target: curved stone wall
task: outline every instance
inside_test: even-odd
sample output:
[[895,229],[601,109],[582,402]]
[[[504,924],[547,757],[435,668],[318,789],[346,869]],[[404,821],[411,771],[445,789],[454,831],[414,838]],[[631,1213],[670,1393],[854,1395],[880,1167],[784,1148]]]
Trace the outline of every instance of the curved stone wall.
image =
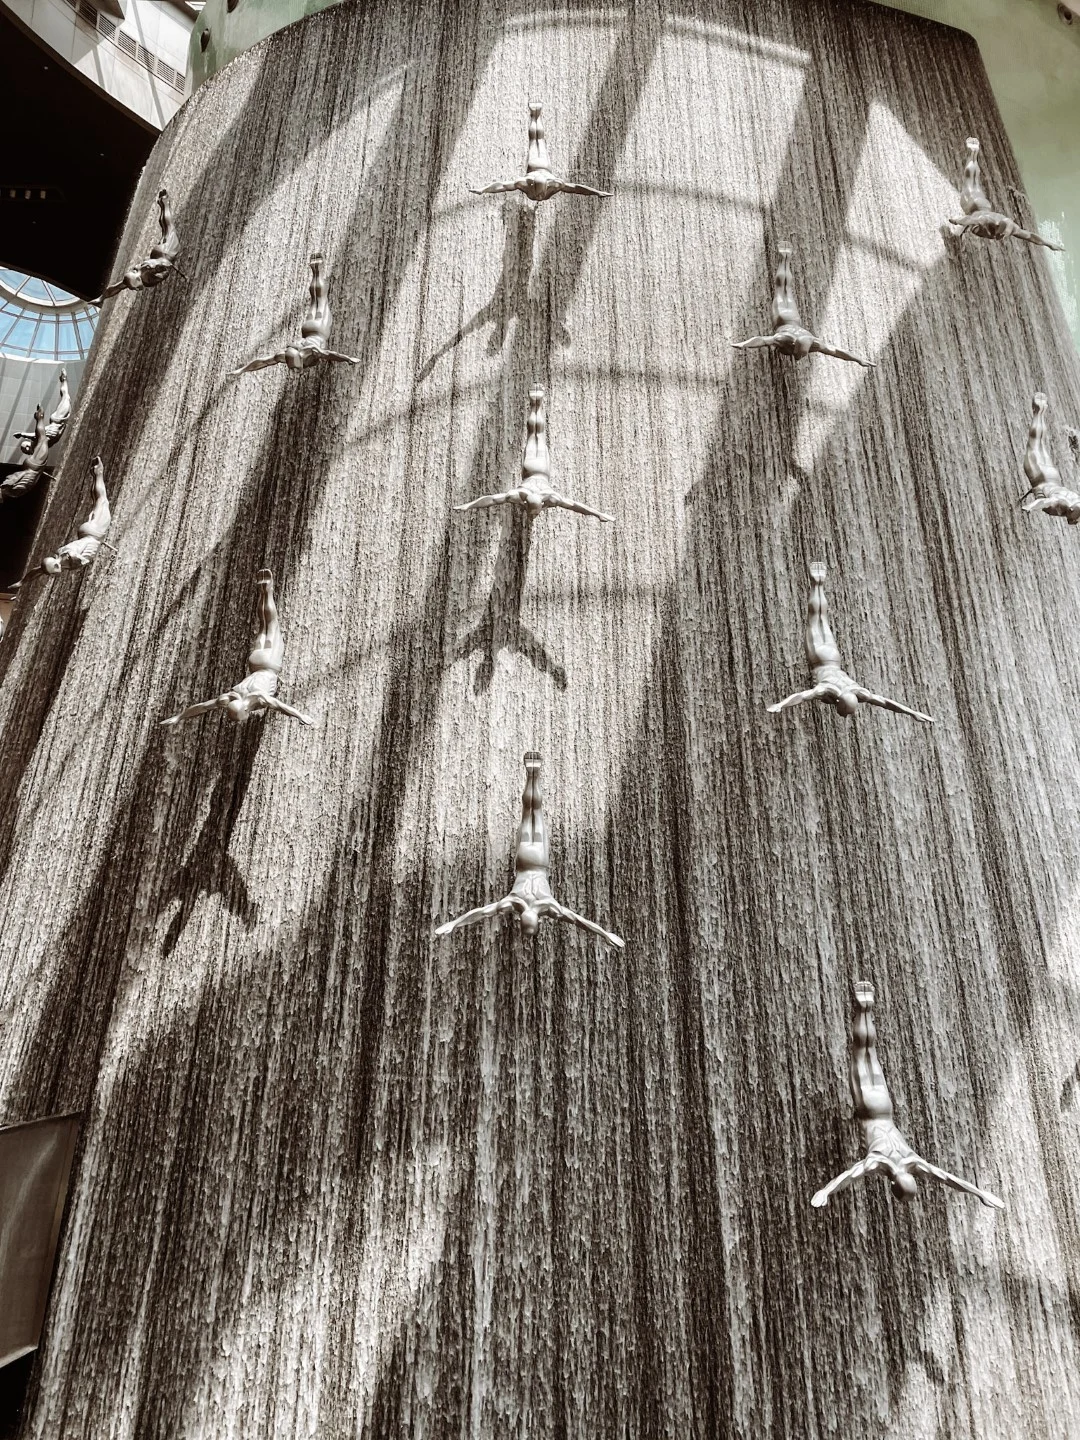
[[[504,0],[461,8],[416,2],[324,10],[251,50],[201,88],[154,148],[116,266],[156,240],[153,195],[168,184],[191,278],[106,305],[40,544],[55,549],[87,510],[89,459],[101,452],[113,495],[115,556],[27,592],[0,653],[0,1003],[12,1007],[0,1077],[6,1119],[82,1107],[87,1116],[57,1279],[21,1434],[26,1437],[663,1435],[1064,1437],[1080,1425],[1076,1324],[1078,736],[1080,574],[1073,531],[1017,509],[1031,393],[1049,391],[1057,462],[1071,475],[1063,424],[1080,415],[1076,356],[1042,256],[1023,247],[943,241],[967,134],[979,133],[992,195],[1019,181],[973,43],[878,8],[786,0],[523,10]],[[846,1079],[849,987],[860,976],[876,983],[884,1060],[904,1130],[925,1155],[1003,1196],[1004,1215],[935,1188],[905,1211],[875,1179],[813,1212],[810,1194],[857,1157]],[[556,894],[627,938],[622,954],[549,926],[534,946],[483,927],[438,942],[434,925],[506,888],[525,749],[544,752]],[[876,710],[845,724],[822,708],[769,716],[764,705],[802,684],[806,561],[824,555],[839,643],[858,678],[935,715],[933,730]],[[278,716],[233,731],[219,715],[163,731],[159,719],[238,680],[251,641],[256,568],[273,568],[287,644],[282,696],[317,719],[310,732]],[[546,385],[555,483],[618,519],[452,512],[453,504],[515,482],[531,385]],[[807,323],[878,362],[873,372],[815,356],[797,369],[729,344],[766,328],[775,249],[789,239]],[[307,374],[226,372],[298,332],[310,250],[326,253],[336,346],[362,362]],[[467,187],[521,168],[528,98],[544,100],[554,163],[612,199],[477,197]]]

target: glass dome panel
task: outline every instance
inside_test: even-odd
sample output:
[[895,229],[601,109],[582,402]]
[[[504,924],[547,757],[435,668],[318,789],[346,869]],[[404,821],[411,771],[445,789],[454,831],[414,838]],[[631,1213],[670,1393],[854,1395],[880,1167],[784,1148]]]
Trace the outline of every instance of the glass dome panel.
[[49,282],[8,267],[0,266],[0,353],[23,358],[60,359],[83,359],[89,351],[98,314],[98,308]]
[[11,315],[4,318],[9,322],[0,342],[0,350],[29,354],[36,327],[34,320],[21,315],[12,319]]

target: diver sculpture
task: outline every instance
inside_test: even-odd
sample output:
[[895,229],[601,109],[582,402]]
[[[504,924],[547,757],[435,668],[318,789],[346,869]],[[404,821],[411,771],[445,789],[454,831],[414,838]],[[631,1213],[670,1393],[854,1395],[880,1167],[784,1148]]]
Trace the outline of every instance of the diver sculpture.
[[798,361],[814,352],[855,363],[866,368],[874,368],[875,363],[820,340],[804,327],[794,298],[790,260],[791,250],[789,246],[780,246],[778,267],[775,274],[774,291],[771,313],[773,329],[771,335],[755,336],[740,342],[732,342],[733,348],[746,349],[771,348]]
[[127,269],[121,279],[109,285],[98,299],[92,303],[99,305],[118,294],[124,289],[139,290],[153,287],[163,282],[175,270],[186,279],[178,261],[181,247],[173,219],[167,190],[163,188],[158,192],[159,221],[161,232],[161,241],[152,247],[149,258],[133,265]]
[[315,366],[322,361],[361,364],[360,359],[329,350],[327,346],[332,317],[327,296],[327,281],[322,272],[324,257],[322,253],[316,252],[310,256],[311,279],[309,285],[309,300],[299,342],[271,355],[260,357],[230,372],[234,376],[281,363],[296,372]]
[[255,577],[259,593],[259,629],[254,648],[247,659],[248,674],[238,685],[213,699],[188,705],[183,711],[160,722],[163,726],[174,726],[183,721],[217,709],[224,710],[230,719],[237,723],[244,722],[252,715],[271,709],[296,719],[306,726],[314,726],[314,720],[275,697],[284,656],[284,642],[273,594],[273,578],[270,569],[260,569]]
[[804,702],[816,700],[835,706],[837,713],[847,719],[854,714],[860,702],[888,709],[928,724],[934,723],[931,717],[893,700],[870,692],[853,680],[840,666],[840,653],[829,623],[824,588],[826,565],[821,561],[813,561],[809,567],[812,585],[807,607],[805,638],[806,653],[814,685],[811,689],[793,694],[767,708],[770,713],[776,713]]
[[991,240],[1003,240],[1012,237],[1056,251],[1064,251],[1064,246],[1044,239],[1038,233],[1024,229],[1010,218],[992,209],[990,202],[982,187],[979,163],[980,144],[977,138],[971,137],[966,140],[968,156],[964,169],[960,195],[963,218],[949,218],[949,224],[962,234],[971,234]]
[[530,519],[538,517],[545,508],[561,508],[606,522],[614,521],[613,516],[566,497],[554,489],[550,483],[551,463],[546,431],[545,390],[535,386],[529,393],[530,407],[527,423],[527,438],[522,461],[522,476],[520,486],[508,491],[479,497],[469,502],[454,506],[454,510],[463,512],[505,504],[520,504],[526,508]]
[[1080,494],[1063,486],[1059,473],[1052,461],[1047,447],[1045,413],[1048,403],[1045,394],[1035,393],[1032,402],[1032,419],[1028,433],[1023,470],[1032,487],[1021,498],[1022,509],[1027,513],[1042,511],[1049,515],[1064,517],[1071,526],[1080,523]]
[[978,1198],[984,1205],[999,1209],[1006,1208],[1000,1199],[968,1182],[927,1162],[910,1147],[893,1121],[893,1104],[877,1054],[875,1025],[873,1015],[874,989],[867,981],[857,981],[855,985],[849,1072],[850,1088],[866,1154],[863,1158],[816,1193],[810,1203],[816,1208],[824,1207],[832,1196],[867,1175],[882,1173],[889,1179],[893,1193],[900,1201],[908,1201],[918,1193],[918,1179],[933,1179]]
[[103,545],[110,549],[105,540],[111,525],[111,513],[104,480],[103,464],[100,455],[92,463],[95,501],[88,519],[77,528],[79,538],[61,547],[55,556],[47,556],[40,565],[27,572],[20,585],[32,576],[39,574],[58,575],[63,571],[85,569],[96,557]]
[[609,947],[624,949],[624,940],[557,902],[552,895],[549,883],[549,840],[540,791],[541,755],[528,751],[524,756],[526,779],[522,800],[522,815],[515,854],[515,878],[511,891],[499,900],[472,910],[438,927],[435,935],[445,936],[460,928],[474,925],[501,915],[513,915],[523,936],[534,937],[543,919],[563,920],[600,937]]
[[566,181],[555,176],[551,170],[542,115],[542,103],[529,102],[529,148],[525,175],[508,181],[494,181],[481,188],[469,187],[472,194],[494,194],[519,190],[537,204],[560,193],[606,198],[611,194],[583,184]]
[[[59,373],[60,399],[44,428],[44,436],[48,449],[56,444],[62,436],[71,414],[71,400],[67,377],[66,367],[62,367]],[[20,448],[24,454],[33,454],[38,439],[36,430],[31,432],[15,432],[13,437],[21,441]]]
[[0,504],[27,493],[36,487],[48,463],[49,440],[43,408],[39,402],[34,414],[34,430],[31,437],[23,440],[20,447],[27,456],[26,465],[6,476],[0,484]]

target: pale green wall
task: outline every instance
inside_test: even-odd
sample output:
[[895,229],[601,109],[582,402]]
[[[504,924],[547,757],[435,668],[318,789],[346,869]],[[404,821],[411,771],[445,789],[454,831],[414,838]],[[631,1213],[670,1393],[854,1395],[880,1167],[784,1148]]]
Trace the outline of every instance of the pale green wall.
[[[1080,15],[1071,27],[1058,16],[1055,0],[875,0],[880,3],[962,29],[976,38],[1024,178],[1026,192],[1042,233],[1066,245],[1068,254],[1049,257],[1074,336],[1080,346],[1080,277],[1075,258],[1080,252],[1080,198],[1076,181],[1075,138],[1080,132]],[[259,40],[290,23],[342,0],[238,0],[230,13],[226,0],[208,0],[191,36],[191,68],[195,87]],[[986,155],[984,167],[991,197],[1007,213],[1016,213],[1011,195],[995,193],[993,156]],[[957,182],[964,157],[962,146],[957,147]],[[210,37],[204,52],[201,37],[209,29]]]
[[[195,88],[258,41],[302,17],[339,3],[343,0],[239,0],[232,12],[228,10],[226,0],[208,0],[193,29],[190,52],[190,67]],[[210,31],[210,39],[203,51],[202,38],[206,31]]]

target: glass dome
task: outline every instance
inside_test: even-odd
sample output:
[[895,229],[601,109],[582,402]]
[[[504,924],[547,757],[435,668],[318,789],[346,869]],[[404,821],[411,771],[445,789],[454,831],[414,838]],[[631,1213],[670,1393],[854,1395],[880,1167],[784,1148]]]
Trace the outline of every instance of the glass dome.
[[33,359],[83,359],[89,353],[98,314],[96,307],[51,283],[7,267],[0,266],[0,354]]

